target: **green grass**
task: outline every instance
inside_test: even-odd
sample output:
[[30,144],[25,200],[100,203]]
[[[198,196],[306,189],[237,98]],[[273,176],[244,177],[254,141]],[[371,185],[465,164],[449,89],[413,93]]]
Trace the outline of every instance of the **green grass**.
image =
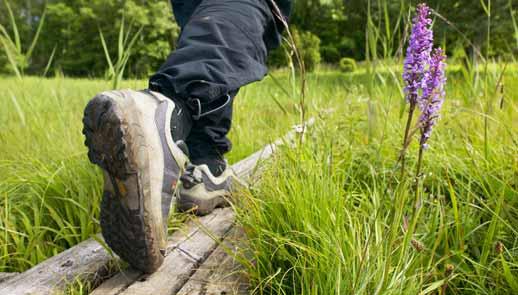
[[[310,116],[323,109],[334,108],[333,113],[318,120],[307,135],[305,143],[293,149],[284,148],[267,164],[264,177],[242,199],[238,221],[250,236],[253,264],[247,265],[256,293],[291,294],[444,294],[439,290],[446,289],[448,294],[517,294],[518,255],[518,134],[518,89],[516,64],[509,66],[504,76],[505,90],[503,100],[496,87],[503,64],[489,66],[487,84],[482,83],[481,72],[454,66],[450,72],[442,119],[434,131],[424,160],[421,203],[415,234],[411,235],[405,229],[406,220],[411,218],[413,199],[412,177],[400,180],[396,160],[402,138],[404,116],[399,68],[389,62],[378,64],[373,78],[363,69],[351,74],[342,74],[329,70],[309,75],[307,102]],[[10,78],[0,78],[0,202],[0,271],[22,271],[98,232],[98,214],[102,183],[99,170],[88,162],[81,132],[81,113],[89,98],[110,86],[109,81],[61,78],[46,79],[26,77],[21,80]],[[285,71],[272,73],[285,89],[281,89],[271,78],[242,88],[235,103],[233,129],[231,133],[234,149],[228,156],[230,162],[236,162],[287,131],[291,125],[298,123],[297,99],[291,97],[292,87]],[[414,143],[408,153],[408,175],[412,175],[416,159],[416,147]],[[122,87],[144,88],[146,81],[123,81]]]
[[[269,164],[261,181],[246,194],[240,207],[239,221],[244,227],[250,239],[252,262],[247,266],[257,294],[518,294],[518,114],[517,71],[508,71],[503,80],[506,86],[503,101],[499,91],[495,91],[502,65],[495,65],[485,85],[478,80],[466,80],[458,68],[449,73],[447,96],[439,123],[430,140],[430,148],[425,154],[419,207],[415,235],[409,231],[415,197],[412,185],[417,153],[417,143],[412,145],[408,155],[408,178],[401,179],[396,159],[401,145],[405,117],[402,112],[401,93],[390,70],[380,72],[369,90],[368,77],[362,73],[346,76],[333,100],[336,111],[328,118],[318,123],[307,135],[305,143],[293,149],[284,148]],[[486,136],[484,118],[489,122]],[[485,97],[484,86],[490,95]]]

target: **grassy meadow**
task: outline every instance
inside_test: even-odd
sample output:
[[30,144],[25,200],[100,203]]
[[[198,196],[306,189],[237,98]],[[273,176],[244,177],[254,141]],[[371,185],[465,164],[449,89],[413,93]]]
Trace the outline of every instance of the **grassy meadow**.
[[[327,68],[307,76],[306,117],[317,116],[317,123],[309,129],[304,142],[290,149],[284,148],[268,163],[262,179],[238,197],[238,220],[250,238],[251,262],[245,262],[255,294],[518,294],[518,83],[518,65],[492,64],[486,69],[469,69],[454,65],[449,67],[446,99],[440,120],[433,133],[425,154],[415,213],[416,197],[413,182],[418,143],[412,144],[408,152],[406,176],[401,177],[397,158],[401,145],[405,120],[405,109],[399,63],[381,62],[360,68],[357,72],[345,74]],[[22,271],[99,232],[98,215],[102,184],[100,171],[88,162],[81,132],[82,111],[88,99],[98,92],[110,88],[110,81],[83,79],[25,77],[21,79],[6,77],[0,80],[0,271]],[[294,88],[288,71],[279,70],[264,80],[241,89],[235,104],[233,128],[230,136],[235,147],[228,157],[230,162],[236,162],[287,131],[291,125],[301,122]],[[122,88],[144,88],[147,81],[122,81]],[[334,109],[331,114],[319,116],[319,110]]]

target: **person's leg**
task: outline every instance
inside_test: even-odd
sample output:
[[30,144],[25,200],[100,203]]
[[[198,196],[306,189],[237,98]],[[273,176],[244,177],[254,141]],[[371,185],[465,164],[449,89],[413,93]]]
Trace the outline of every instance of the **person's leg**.
[[175,20],[179,27],[183,30],[183,28],[188,21],[192,15],[197,6],[203,1],[201,0],[171,0],[172,7],[173,9],[173,13],[175,17]]
[[182,30],[177,47],[157,73],[150,78],[150,89],[163,93],[167,96],[182,99],[189,107],[194,118],[192,130],[187,139],[191,161],[195,164],[208,164],[215,175],[225,168],[222,155],[231,150],[231,144],[226,136],[230,129],[232,116],[232,101],[241,86],[263,78],[267,71],[265,66],[268,48],[279,42],[279,35],[273,15],[266,0],[204,0],[195,7],[188,1],[172,0],[173,8]]
[[[175,13],[182,30],[177,49],[156,74],[150,80],[150,90],[140,91],[106,91],[95,96],[86,106],[83,119],[83,131],[90,161],[102,168],[104,175],[104,185],[100,220],[103,237],[112,250],[134,267],[145,272],[153,272],[160,266],[166,253],[167,223],[172,197],[180,190],[179,207],[190,209],[194,205],[199,207],[201,213],[208,213],[221,202],[221,196],[229,191],[230,173],[228,169],[217,178],[205,165],[188,165],[188,160],[179,142],[187,139],[193,154],[192,163],[209,162],[230,149],[230,142],[225,138],[230,126],[232,113],[231,102],[240,87],[263,77],[266,72],[265,62],[267,47],[277,42],[279,38],[271,12],[265,2],[270,0],[174,0]],[[183,170],[181,186],[176,186]]]

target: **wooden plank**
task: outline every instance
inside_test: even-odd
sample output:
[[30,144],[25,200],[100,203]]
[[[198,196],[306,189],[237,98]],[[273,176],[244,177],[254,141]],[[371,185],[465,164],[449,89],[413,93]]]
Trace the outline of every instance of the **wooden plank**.
[[0,283],[5,281],[15,276],[20,273],[14,272],[10,273],[6,272],[0,272]]
[[7,294],[11,295],[24,294],[52,294],[64,289],[67,284],[77,279],[89,281],[93,281],[100,276],[104,275],[108,268],[108,264],[112,258],[106,249],[93,239],[89,239],[41,263],[25,272],[11,278],[0,284],[0,294]]
[[118,294],[123,291],[131,284],[143,276],[142,272],[130,268],[120,272],[97,287],[94,291],[89,294],[92,295],[114,295]]
[[[214,214],[212,214],[198,218],[194,216],[179,229],[172,234],[168,239],[168,254],[174,249],[178,248],[179,245],[189,239],[192,239],[197,232],[205,230],[209,225],[209,223],[213,223],[216,217],[221,213],[221,209],[217,209]],[[130,268],[119,273],[104,282],[93,291],[90,295],[114,295],[119,294],[125,290],[134,282],[140,279],[145,279],[144,274],[136,270]]]
[[244,268],[238,259],[247,259],[245,236],[243,231],[235,225],[223,242],[207,259],[196,271],[176,295],[191,295],[220,294],[249,294],[249,282]]
[[171,249],[166,257],[162,266],[154,273],[149,275],[147,278],[136,281],[125,290],[119,294],[129,295],[130,294],[143,294],[166,295],[174,294],[181,288],[194,272],[217,246],[219,242],[223,239],[233,225],[234,215],[232,208],[225,208],[223,209],[216,209],[210,216],[215,216],[207,224],[200,226],[200,230]]

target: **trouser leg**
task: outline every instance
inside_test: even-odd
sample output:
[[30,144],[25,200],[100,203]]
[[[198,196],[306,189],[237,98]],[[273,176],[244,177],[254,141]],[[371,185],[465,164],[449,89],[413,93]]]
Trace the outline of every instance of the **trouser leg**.
[[[185,101],[196,117],[187,142],[193,158],[202,157],[211,153],[223,154],[231,150],[231,144],[226,136],[231,126],[233,98],[241,86],[262,79],[267,71],[265,63],[268,49],[279,43],[279,35],[274,18],[266,0],[216,0],[186,1],[172,0],[177,20],[182,28],[177,47],[158,71],[150,80],[150,88]],[[203,116],[207,111],[212,113]],[[196,115],[202,115],[199,119]]]

